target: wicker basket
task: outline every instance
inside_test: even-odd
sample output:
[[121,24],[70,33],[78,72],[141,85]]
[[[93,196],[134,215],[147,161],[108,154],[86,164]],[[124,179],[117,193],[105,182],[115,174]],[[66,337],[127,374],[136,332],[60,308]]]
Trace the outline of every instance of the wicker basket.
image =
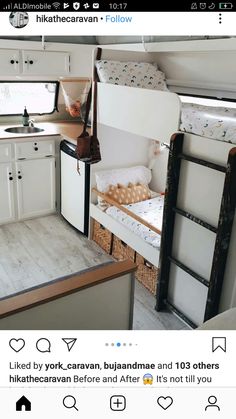
[[95,220],[94,219],[93,226],[93,239],[106,253],[111,254],[112,240],[112,233],[108,230],[101,224]]
[[135,275],[139,282],[141,282],[152,294],[156,295],[158,276],[159,269],[150,263],[145,260],[141,255],[137,254],[136,255],[136,263],[138,266],[137,270]]
[[114,256],[114,258],[120,261],[128,259],[132,260],[134,263],[135,257],[135,251],[125,243],[121,240],[115,236],[113,237],[112,252],[112,256]]

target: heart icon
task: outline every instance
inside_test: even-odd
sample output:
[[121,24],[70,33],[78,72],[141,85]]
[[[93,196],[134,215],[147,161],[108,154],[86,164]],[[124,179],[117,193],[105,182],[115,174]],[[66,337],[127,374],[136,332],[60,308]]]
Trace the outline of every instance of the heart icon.
[[158,405],[165,410],[166,410],[173,404],[173,400],[172,397],[168,396],[164,397],[165,396],[162,396],[157,399],[157,401]]
[[9,341],[9,345],[15,352],[19,352],[23,349],[25,345],[25,341],[24,340],[20,338],[21,339],[12,339]]

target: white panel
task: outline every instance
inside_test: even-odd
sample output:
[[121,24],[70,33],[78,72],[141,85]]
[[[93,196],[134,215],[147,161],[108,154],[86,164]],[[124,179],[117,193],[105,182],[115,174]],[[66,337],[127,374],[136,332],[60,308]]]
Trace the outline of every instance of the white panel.
[[162,141],[169,142],[172,134],[178,130],[180,110],[180,102],[178,96],[172,93],[136,88],[124,86],[120,86],[102,83],[98,83],[98,121],[102,124],[106,125],[142,136]]
[[9,76],[18,74],[20,70],[20,58],[19,51],[17,50],[13,50],[1,49],[0,52],[0,60],[1,64],[0,69],[0,74],[3,76]]
[[79,164],[80,170],[80,174],[78,173],[77,168],[77,160],[63,152],[61,152],[61,212],[67,221],[80,231],[84,233],[84,212],[85,202],[84,204],[85,196],[85,163],[81,162]]
[[63,75],[69,73],[69,54],[65,52],[61,52],[55,51],[56,52],[48,51],[22,51],[23,63],[23,73],[31,75],[39,75],[43,74],[48,75]]
[[[201,41],[199,45],[199,50],[187,51],[183,51],[159,52],[153,55],[153,60],[157,62],[157,63],[160,68],[166,75],[168,85],[173,86],[183,86],[191,88],[200,88],[207,89],[208,91],[212,90],[212,96],[217,95],[214,93],[222,91],[225,97],[227,91],[232,92],[232,91],[236,92],[234,69],[236,65],[236,49],[227,51],[227,46],[218,51],[211,50],[201,51]],[[176,91],[178,91],[178,87],[176,87]]]
[[178,260],[180,261],[207,280],[210,278],[211,267],[214,250],[216,234],[181,216],[177,215],[176,216],[174,231],[174,235],[172,255]]
[[39,139],[35,137],[34,141],[26,142],[17,142],[15,145],[15,149],[16,159],[34,159],[48,156],[55,155],[55,145],[54,140],[51,140],[47,141]]
[[177,204],[178,207],[188,212],[217,227],[218,223],[220,208],[224,182],[225,174],[190,162],[183,161],[182,160]]
[[201,324],[203,322],[205,310],[208,288],[196,280],[179,268],[172,264],[170,273],[169,292],[168,300],[178,309],[197,325]]
[[0,162],[6,162],[11,160],[12,158],[12,151],[11,144],[0,144]]
[[47,158],[44,159],[24,161],[20,163],[16,163],[17,191],[18,201],[18,215],[20,219],[25,218],[38,216],[51,213],[55,211],[55,158]]
[[228,143],[200,136],[186,133],[184,136],[184,141],[183,152],[189,155],[207,160],[214,163],[219,164],[226,167],[229,151],[236,145]]
[[130,326],[130,316],[132,311],[133,297],[131,289],[131,274],[127,274],[101,284],[79,291],[75,293],[38,306],[0,320],[0,330],[9,329],[26,329],[46,330],[50,329],[59,330],[122,330],[127,330]]
[[14,175],[11,163],[1,163],[0,166],[0,224],[9,222],[14,220],[15,216],[14,195]]

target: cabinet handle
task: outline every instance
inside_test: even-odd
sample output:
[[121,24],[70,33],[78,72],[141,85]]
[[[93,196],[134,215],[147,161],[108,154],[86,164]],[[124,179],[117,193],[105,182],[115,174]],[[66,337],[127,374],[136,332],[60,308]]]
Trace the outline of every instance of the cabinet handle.
[[9,180],[12,181],[13,179],[12,175],[11,177],[10,175]]
[[18,62],[20,61],[16,61],[16,64],[20,63]]
[[34,150],[37,151],[38,151],[38,147],[35,147]]
[[23,178],[22,177],[20,174],[18,177],[19,180]]
[[15,60],[11,59],[10,62],[12,64],[16,63],[15,62]]
[[30,60],[29,63],[30,64],[32,65],[34,62],[33,60]]

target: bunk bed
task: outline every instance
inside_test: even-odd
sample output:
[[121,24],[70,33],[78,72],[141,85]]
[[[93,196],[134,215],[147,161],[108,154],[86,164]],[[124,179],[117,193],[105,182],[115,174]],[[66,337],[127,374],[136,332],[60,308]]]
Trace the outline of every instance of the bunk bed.
[[[217,229],[224,186],[224,173],[228,165],[228,156],[236,140],[236,110],[226,108],[213,108],[191,104],[185,104],[181,107],[178,96],[164,88],[163,91],[113,84],[111,80],[104,84],[104,80],[98,84],[98,121],[102,124],[163,142],[169,144],[173,133],[183,131],[183,155],[190,157],[182,163],[179,186],[179,193],[177,199],[179,211],[175,216],[173,221],[171,247],[173,246],[173,260],[184,260],[184,267],[191,266],[192,272],[185,270],[187,276],[200,269],[200,274],[190,277],[204,280],[193,282],[179,274],[181,266],[175,263],[175,268],[169,265],[168,280],[162,272],[161,284],[158,288],[157,310],[163,309],[166,304],[168,295],[170,307],[193,327],[203,322],[206,308],[206,303],[209,298],[208,289],[214,287],[219,287],[214,297],[217,301],[213,311],[219,309],[220,297],[223,284],[222,274],[218,282],[212,285],[211,276],[212,265],[214,261],[215,237]],[[110,209],[108,215],[91,203],[91,217],[99,222],[104,227],[118,237],[156,267],[159,266],[160,247],[152,247],[110,215],[118,210]],[[236,235],[236,228],[234,222],[233,231],[233,240],[228,240],[229,254],[227,265],[228,279],[231,283],[235,280],[232,266],[233,262],[233,252],[232,248]],[[198,231],[199,226],[205,223],[213,227],[203,234]],[[208,162],[201,172],[195,164],[196,160]],[[187,225],[191,217],[201,220],[193,226]],[[215,169],[219,166],[225,168],[216,173]],[[144,108],[143,103],[149,103],[148,109]],[[170,251],[167,257],[171,258]],[[212,194],[208,195],[211,188]],[[190,213],[190,218],[185,215]]]

